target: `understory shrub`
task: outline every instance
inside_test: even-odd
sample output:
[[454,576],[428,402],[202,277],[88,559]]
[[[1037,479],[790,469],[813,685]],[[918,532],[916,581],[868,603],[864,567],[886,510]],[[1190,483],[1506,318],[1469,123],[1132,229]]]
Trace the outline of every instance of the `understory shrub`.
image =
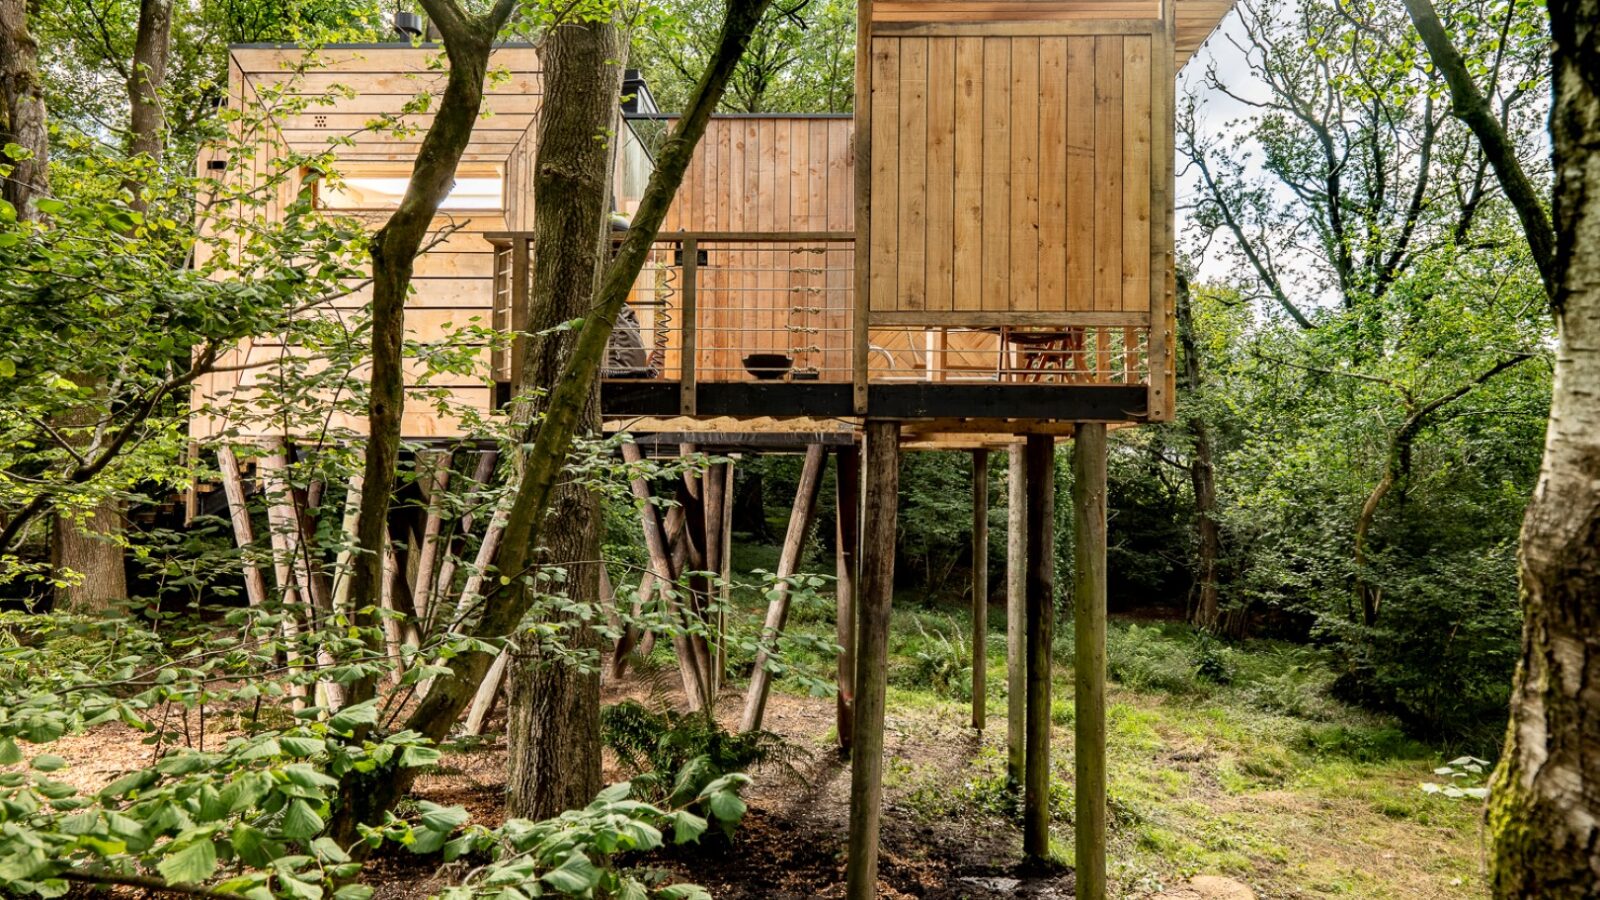
[[802,751],[771,731],[760,730],[744,733],[729,732],[706,715],[666,709],[654,712],[637,701],[627,700],[602,709],[602,742],[617,755],[619,763],[634,775],[633,784],[643,797],[669,801],[684,794],[692,795],[717,778],[768,764],[791,765]]

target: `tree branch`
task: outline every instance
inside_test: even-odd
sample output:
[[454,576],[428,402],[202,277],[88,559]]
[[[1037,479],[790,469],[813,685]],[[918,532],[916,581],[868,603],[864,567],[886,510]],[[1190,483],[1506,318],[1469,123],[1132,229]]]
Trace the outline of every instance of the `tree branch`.
[[1472,130],[1494,170],[1503,190],[1517,213],[1547,294],[1553,296],[1555,252],[1555,235],[1539,193],[1521,166],[1515,148],[1489,102],[1474,80],[1465,62],[1440,20],[1431,0],[1404,0],[1407,10],[1434,64],[1444,76],[1452,95],[1452,113]]

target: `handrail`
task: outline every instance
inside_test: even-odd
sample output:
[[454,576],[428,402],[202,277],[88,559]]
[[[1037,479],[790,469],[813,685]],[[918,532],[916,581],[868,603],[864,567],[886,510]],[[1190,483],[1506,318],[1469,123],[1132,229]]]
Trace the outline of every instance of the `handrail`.
[[[657,234],[656,243],[681,243],[687,240],[722,243],[753,242],[771,242],[776,243],[793,242],[852,243],[857,238],[853,231],[666,231]],[[508,244],[520,238],[526,239],[535,236],[533,231],[484,232],[483,237],[492,243],[499,245]],[[618,232],[616,239],[620,241],[622,233]]]

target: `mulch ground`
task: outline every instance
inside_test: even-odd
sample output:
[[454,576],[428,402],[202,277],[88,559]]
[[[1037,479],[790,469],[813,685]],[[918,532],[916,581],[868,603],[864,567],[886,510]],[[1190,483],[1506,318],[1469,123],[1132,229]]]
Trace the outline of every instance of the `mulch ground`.
[[[764,724],[796,747],[798,758],[756,770],[745,794],[750,810],[731,839],[708,833],[699,844],[665,849],[632,862],[701,885],[723,900],[790,900],[843,897],[850,769],[827,739],[834,724],[833,700],[773,695]],[[1071,872],[1041,874],[1019,872],[1020,835],[1003,819],[931,818],[906,804],[908,786],[886,783],[880,840],[879,897],[983,900],[1006,897],[1061,898],[1073,896]],[[506,745],[503,717],[492,721],[483,740],[446,754],[438,770],[417,780],[415,797],[468,808],[475,822],[493,826],[504,820]],[[923,711],[889,711],[885,756],[916,772],[923,790],[945,778],[952,788],[970,773],[968,763],[979,747],[971,730]],[[68,759],[70,766],[54,775],[87,791],[97,790],[123,772],[149,764],[153,748],[141,743],[141,735],[115,723],[58,741],[50,750]],[[460,879],[467,867],[387,848],[369,861],[362,879],[375,888],[375,900],[421,900]],[[672,692],[645,681],[607,688],[606,703],[630,697],[652,705],[675,702]],[[727,726],[734,727],[744,698],[730,691],[719,704]],[[607,754],[604,778],[609,782],[628,777]],[[205,738],[206,747],[219,746],[230,734],[213,726]],[[198,738],[198,722],[190,722],[189,733]]]

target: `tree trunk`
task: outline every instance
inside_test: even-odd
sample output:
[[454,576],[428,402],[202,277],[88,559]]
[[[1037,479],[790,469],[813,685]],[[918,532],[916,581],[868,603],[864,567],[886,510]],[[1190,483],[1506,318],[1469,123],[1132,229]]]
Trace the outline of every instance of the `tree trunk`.
[[1489,811],[1492,885],[1496,898],[1592,898],[1600,894],[1600,712],[1600,498],[1600,407],[1593,398],[1600,389],[1600,85],[1593,64],[1600,55],[1600,0],[1555,0],[1549,5],[1553,36],[1554,98],[1551,121],[1555,182],[1553,211],[1556,235],[1553,303],[1559,332],[1551,413],[1541,474],[1526,514],[1521,539],[1521,580],[1525,626],[1505,751],[1493,782]]
[[[1191,613],[1191,624],[1206,630],[1216,630],[1219,620],[1219,596],[1217,571],[1221,543],[1216,501],[1212,443],[1208,425],[1201,413],[1191,410],[1185,418],[1193,445],[1189,471],[1195,501],[1197,548],[1195,576],[1196,600]],[[1192,399],[1200,388],[1202,379],[1198,342],[1193,318],[1192,297],[1187,273],[1177,274],[1175,312],[1179,340],[1184,360],[1182,389]]]
[[11,161],[13,168],[10,175],[0,180],[0,198],[12,204],[20,219],[32,219],[35,213],[33,199],[49,191],[48,169],[49,147],[43,82],[38,70],[38,44],[28,28],[28,0],[0,0],[0,112],[5,118],[0,123],[0,146],[13,142],[33,154],[28,159]]
[[115,602],[126,598],[128,594],[123,549],[116,541],[123,529],[121,503],[108,501],[93,507],[89,517],[80,523],[58,513],[53,520],[52,567],[58,574],[70,572],[79,577],[57,586],[55,594],[55,610],[85,614],[97,614],[105,611]]
[[[129,156],[147,156],[153,165],[159,165],[163,155],[165,124],[159,92],[166,81],[172,21],[172,0],[141,0],[134,55],[126,84],[130,106]],[[142,208],[144,204],[138,195],[141,185],[133,185],[136,206]]]
[[[684,111],[657,152],[656,163],[632,224],[603,276],[571,356],[551,390],[549,410],[535,433],[523,433],[533,446],[524,456],[517,489],[504,515],[502,571],[521,571],[525,549],[539,544],[552,496],[584,412],[592,403],[593,389],[616,318],[632,291],[697,146],[750,37],[770,5],[770,0],[731,0],[726,7],[717,46]],[[440,676],[406,719],[404,726],[434,740],[442,740],[471,701],[497,653],[470,650],[449,660],[449,675]],[[412,769],[386,768],[366,778],[347,778],[330,832],[345,843],[354,841],[357,823],[376,820],[400,798],[416,774]],[[463,630],[471,636],[491,640],[509,636],[528,610],[527,600],[497,590],[483,600],[483,614]],[[426,3],[431,13],[437,2]]]
[[1472,130],[1506,195],[1517,214],[1547,292],[1552,292],[1554,237],[1538,191],[1521,166],[1517,146],[1507,135],[1488,98],[1483,94],[1443,25],[1431,0],[1404,0],[1409,14],[1435,67],[1443,76],[1451,92],[1452,114]]
[[[573,330],[542,333],[590,312],[608,232],[609,178],[615,142],[600,139],[615,130],[626,44],[618,27],[607,20],[555,27],[541,48],[545,98],[539,129],[534,181],[535,230],[527,342],[518,393],[556,383],[576,341]],[[585,618],[561,616],[563,648],[518,645],[510,666],[508,812],[513,816],[540,820],[588,803],[600,789],[600,679],[597,659],[574,663],[575,653],[591,654],[599,651],[599,636]],[[545,529],[542,547],[544,565],[568,565],[566,589],[570,602],[597,606],[601,519],[598,496],[582,484],[566,480],[553,491],[549,517],[561,526]],[[600,427],[598,382],[593,383],[578,427],[596,433]],[[516,418],[525,424],[542,411],[542,400],[522,400]]]
[[[423,139],[402,202],[369,244],[373,270],[370,391],[364,485],[358,519],[357,554],[350,584],[356,623],[366,630],[370,647],[375,624],[371,615],[381,589],[383,549],[387,537],[389,503],[395,488],[404,400],[403,345],[406,300],[416,257],[440,205],[454,184],[457,166],[470,140],[480,112],[489,57],[493,43],[515,5],[514,0],[496,0],[493,9],[481,18],[466,16],[452,0],[422,0],[430,19],[439,28],[450,67],[434,119]],[[357,703],[373,697],[376,687],[369,677],[351,686],[350,701]]]

